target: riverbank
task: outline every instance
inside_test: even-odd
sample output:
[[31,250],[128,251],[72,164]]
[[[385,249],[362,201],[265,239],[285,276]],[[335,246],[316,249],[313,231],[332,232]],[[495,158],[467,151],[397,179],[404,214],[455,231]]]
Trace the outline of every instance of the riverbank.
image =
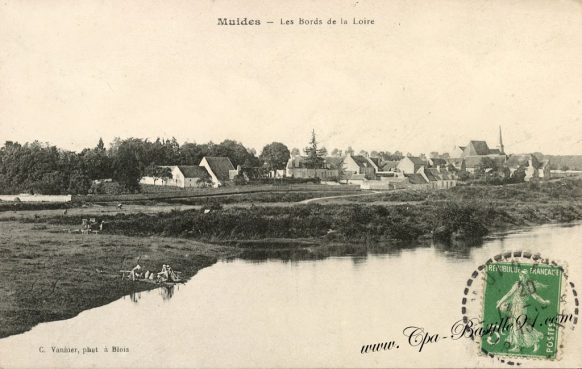
[[[434,240],[441,240],[440,245],[453,243],[457,249],[468,249],[487,234],[541,224],[570,222],[582,219],[581,186],[579,181],[561,181],[536,189],[528,189],[529,184],[509,187],[467,187],[448,191],[396,192],[365,196],[344,198],[341,203],[327,202],[323,204],[289,204],[278,206],[264,206],[228,204],[214,206],[208,213],[193,205],[181,209],[136,206],[117,213],[97,212],[97,208],[79,208],[66,215],[56,215],[54,210],[44,210],[41,216],[34,212],[11,212],[0,218],[0,328],[0,338],[26,331],[38,323],[69,318],[84,310],[103,305],[130,293],[155,288],[152,284],[125,281],[120,278],[119,270],[132,268],[138,261],[146,269],[159,271],[162,264],[169,264],[189,278],[221,257],[301,259],[306,258],[322,258],[332,255],[364,255],[369,252],[384,252],[429,244]],[[70,232],[79,228],[81,218],[91,218],[105,221],[103,233],[86,235]]]
[[219,257],[237,254],[233,247],[205,244],[190,240],[155,237],[129,237],[117,235],[87,235],[63,233],[62,227],[40,224],[13,222],[0,222],[0,289],[0,338],[27,331],[38,323],[71,318],[85,310],[106,304],[131,293],[156,288],[151,284],[122,280],[119,271],[133,267],[138,262],[147,269],[160,271],[162,264],[169,264],[186,278],[190,278],[203,268],[214,264]]
[[[362,203],[340,204],[308,204],[289,206],[248,206],[212,207],[203,211],[199,209],[177,210],[155,213],[141,213],[108,215],[87,213],[84,217],[92,217],[105,223],[103,230],[104,234],[138,237],[159,236],[181,238],[216,244],[230,244],[244,241],[254,241],[284,239],[289,240],[311,240],[317,243],[328,241],[349,242],[411,241],[428,238],[444,241],[459,238],[481,238],[490,232],[524,226],[556,222],[563,223],[582,219],[582,203],[575,201],[523,202],[509,200],[498,202],[474,200],[429,200],[391,205],[379,205]],[[44,219],[25,219],[21,221],[53,224],[68,227],[79,227],[80,221],[79,216],[60,216]]]

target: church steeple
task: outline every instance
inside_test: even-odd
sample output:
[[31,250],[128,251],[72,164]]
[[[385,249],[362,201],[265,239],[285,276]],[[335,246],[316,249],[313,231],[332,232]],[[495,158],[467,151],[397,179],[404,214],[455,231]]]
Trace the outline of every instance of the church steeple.
[[501,154],[505,154],[504,149],[503,141],[502,139],[502,135],[501,126],[499,126],[499,142],[498,147],[500,151]]

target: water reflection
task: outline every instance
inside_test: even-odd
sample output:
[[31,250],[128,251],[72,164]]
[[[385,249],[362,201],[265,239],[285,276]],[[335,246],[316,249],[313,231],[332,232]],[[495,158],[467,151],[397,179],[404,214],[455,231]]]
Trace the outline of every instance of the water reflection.
[[[180,288],[175,285],[160,285],[157,289],[158,293],[162,298],[163,301],[167,301],[171,300],[175,293]],[[140,292],[130,292],[128,296],[131,302],[138,304],[142,298],[142,294],[146,294],[150,293],[148,291]],[[123,297],[124,300],[127,297]]]
[[173,297],[175,290],[175,285],[169,285],[167,286],[163,286],[158,289],[161,296],[164,301],[168,301]]
[[446,243],[426,240],[410,242],[402,241],[357,243],[351,244],[345,243],[332,243],[313,246],[298,246],[283,248],[272,248],[272,245],[263,245],[256,247],[244,249],[241,253],[223,260],[228,263],[241,259],[251,263],[261,263],[267,261],[294,262],[298,261],[321,260],[331,257],[352,257],[354,264],[364,263],[369,255],[387,255],[398,257],[404,251],[422,248],[434,248],[448,257],[463,259],[468,258],[472,248],[482,246],[483,240],[457,240]]
[[130,300],[134,303],[138,303],[141,298],[141,292],[131,292],[129,295]]
[[448,258],[457,259],[470,259],[471,255],[472,249],[482,247],[485,242],[481,239],[456,239],[454,240],[450,240],[446,242],[440,241],[434,241],[431,246],[441,254]]

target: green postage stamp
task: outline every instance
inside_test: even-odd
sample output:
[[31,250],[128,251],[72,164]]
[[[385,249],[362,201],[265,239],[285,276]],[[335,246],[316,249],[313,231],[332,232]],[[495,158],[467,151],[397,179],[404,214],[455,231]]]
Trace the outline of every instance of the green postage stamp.
[[489,334],[481,340],[481,350],[487,354],[503,356],[517,356],[526,358],[555,359],[558,353],[559,339],[560,310],[563,270],[560,266],[548,264],[507,262],[487,263],[485,273],[485,287],[483,301],[483,327],[487,327]]

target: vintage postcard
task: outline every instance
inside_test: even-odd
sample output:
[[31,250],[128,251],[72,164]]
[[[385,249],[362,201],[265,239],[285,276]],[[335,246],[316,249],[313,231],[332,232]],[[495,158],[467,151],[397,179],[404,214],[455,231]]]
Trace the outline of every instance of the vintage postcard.
[[582,2],[574,0],[296,0],[82,0],[0,1],[0,368],[582,368],[582,333],[579,323],[582,276]]

